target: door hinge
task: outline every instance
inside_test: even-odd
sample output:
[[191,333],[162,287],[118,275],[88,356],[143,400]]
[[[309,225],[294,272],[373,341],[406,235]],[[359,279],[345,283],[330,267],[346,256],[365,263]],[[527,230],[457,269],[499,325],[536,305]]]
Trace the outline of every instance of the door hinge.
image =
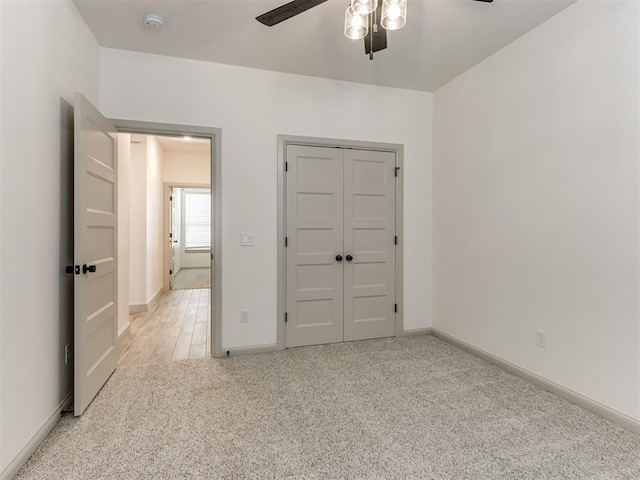
[[398,306],[397,303],[395,304],[394,305],[394,311],[396,314],[398,310]]
[[397,234],[394,238],[394,244],[397,245],[398,243],[398,238]]
[[64,353],[64,358],[65,364],[67,364],[71,363],[73,348],[71,343],[70,343],[65,346]]
[[288,314],[289,313],[285,312],[285,323],[289,322],[288,321]]
[[289,171],[288,170],[288,162],[285,162],[285,172]]
[[173,196],[170,196],[169,199],[171,201],[173,201]]
[[173,234],[171,232],[169,235],[169,238],[173,238]]
[[170,268],[169,274],[172,275],[172,271]]
[[211,258],[212,261],[214,258],[214,256],[212,252],[210,256]]
[[286,235],[285,240],[285,247],[288,247],[288,238]]
[[398,172],[400,169],[400,167],[395,167],[395,177],[398,177]]

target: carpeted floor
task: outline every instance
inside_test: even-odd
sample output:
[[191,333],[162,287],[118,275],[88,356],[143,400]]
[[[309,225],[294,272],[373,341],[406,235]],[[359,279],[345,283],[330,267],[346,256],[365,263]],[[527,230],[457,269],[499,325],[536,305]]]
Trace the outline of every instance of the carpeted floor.
[[197,289],[210,288],[211,284],[211,268],[183,268],[174,276],[172,289],[178,290],[179,289]]
[[399,339],[387,339],[294,349],[283,352],[215,360],[210,358],[157,365],[119,368],[81,419],[65,416],[16,478],[23,479],[304,479],[567,479],[640,479],[640,437],[430,336]]

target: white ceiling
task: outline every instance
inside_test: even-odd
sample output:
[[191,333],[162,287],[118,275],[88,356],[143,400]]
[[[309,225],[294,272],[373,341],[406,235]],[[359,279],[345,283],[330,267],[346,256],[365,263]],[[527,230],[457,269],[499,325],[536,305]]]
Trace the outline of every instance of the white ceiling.
[[[576,0],[494,0],[493,4],[467,0],[408,0],[407,25],[401,30],[388,32],[388,49],[378,53],[372,62],[364,53],[363,41],[348,40],[343,33],[344,13],[349,0],[332,0],[271,28],[257,22],[254,17],[287,2],[287,0],[74,0],[83,17],[102,46],[342,80],[427,91],[433,91],[570,5]],[[160,13],[165,19],[165,28],[158,30],[147,29],[143,22],[144,13]]]
[[182,137],[160,136],[155,136],[156,139],[164,152],[192,154],[210,154],[210,141],[211,140],[193,137],[187,141]]
[[146,144],[148,138],[154,137],[164,152],[188,154],[210,154],[210,140],[208,139],[195,137],[192,136],[188,139],[183,136],[165,136],[138,134],[131,134],[131,143]]

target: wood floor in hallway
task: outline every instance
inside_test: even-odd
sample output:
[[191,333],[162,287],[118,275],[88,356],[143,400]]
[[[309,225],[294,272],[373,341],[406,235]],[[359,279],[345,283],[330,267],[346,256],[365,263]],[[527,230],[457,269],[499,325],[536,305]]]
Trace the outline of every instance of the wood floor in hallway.
[[131,339],[120,352],[118,366],[152,364],[166,363],[172,361],[201,358],[211,354],[211,319],[210,289],[171,290],[164,293],[159,299],[158,303],[152,310],[131,315]]

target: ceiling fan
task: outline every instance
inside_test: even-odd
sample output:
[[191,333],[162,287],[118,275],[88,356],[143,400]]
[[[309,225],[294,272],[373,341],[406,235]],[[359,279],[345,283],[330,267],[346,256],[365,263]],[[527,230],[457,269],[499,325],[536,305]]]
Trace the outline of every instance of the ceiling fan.
[[[364,39],[365,45],[365,52],[373,60],[373,53],[387,48],[387,30],[397,30],[406,24],[406,14],[407,0],[351,0],[345,14],[345,35],[351,39]],[[271,27],[291,18],[327,1],[328,0],[294,0],[281,6],[256,17],[259,22],[267,26]],[[491,4],[494,0],[472,0]]]

